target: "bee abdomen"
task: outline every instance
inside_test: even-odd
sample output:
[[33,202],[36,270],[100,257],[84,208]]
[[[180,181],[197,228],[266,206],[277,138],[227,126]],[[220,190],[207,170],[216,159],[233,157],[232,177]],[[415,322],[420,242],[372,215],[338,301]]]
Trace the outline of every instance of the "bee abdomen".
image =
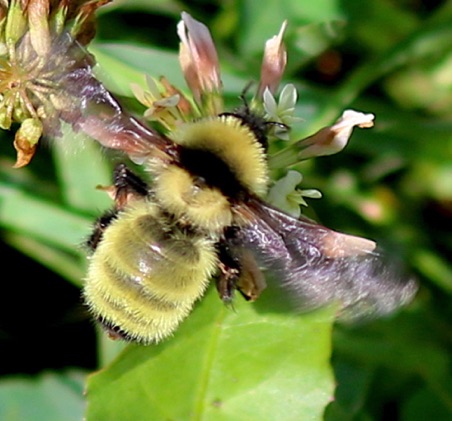
[[145,343],[156,342],[171,334],[191,310],[196,300],[202,296],[214,271],[216,260],[214,244],[205,238],[189,235],[174,227],[170,229],[158,215],[154,215],[147,209],[133,208],[112,223],[105,232],[92,257],[84,290],[86,302],[93,314],[110,333],[113,338],[117,336]]

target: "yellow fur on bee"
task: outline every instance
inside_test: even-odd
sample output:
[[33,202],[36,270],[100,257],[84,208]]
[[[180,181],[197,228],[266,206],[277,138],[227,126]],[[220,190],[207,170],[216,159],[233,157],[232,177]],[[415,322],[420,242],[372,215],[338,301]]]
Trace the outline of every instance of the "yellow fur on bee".
[[195,185],[191,175],[184,169],[173,165],[168,167],[156,178],[154,186],[154,191],[156,199],[166,211],[173,214],[178,218],[184,219],[196,226],[210,232],[219,232],[226,226],[231,225],[232,221],[231,207],[229,201],[218,189],[205,186],[201,187]]
[[197,235],[187,235],[171,222],[156,204],[143,199],[125,210],[109,225],[91,259],[84,289],[85,301],[94,315],[101,318],[114,326],[118,326],[130,337],[144,343],[156,342],[171,334],[191,310],[196,300],[203,295],[218,263],[213,240]]
[[240,119],[234,116],[219,116],[184,124],[171,134],[171,138],[178,144],[191,148],[210,151],[224,161],[235,175],[239,182],[250,191],[258,195],[266,194],[268,183],[268,169],[264,150],[251,129],[242,123]]

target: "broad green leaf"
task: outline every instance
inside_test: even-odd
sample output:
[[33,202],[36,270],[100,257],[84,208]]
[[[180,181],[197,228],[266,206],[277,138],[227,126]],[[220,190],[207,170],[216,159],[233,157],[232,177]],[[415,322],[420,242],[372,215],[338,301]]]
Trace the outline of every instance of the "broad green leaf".
[[[87,421],[166,420],[216,420],[269,420],[276,421],[321,420],[325,406],[332,399],[334,384],[329,364],[332,310],[324,310],[301,316],[283,312],[265,312],[237,297],[234,309],[225,308],[219,300],[216,291],[212,288],[173,337],[158,345],[150,346],[129,346],[119,358],[108,367],[90,377],[87,392],[88,407],[86,417]],[[261,309],[268,303],[271,310],[271,297],[262,297]]]
[[59,374],[46,373],[36,377],[15,377],[5,378],[0,381],[0,420],[5,421],[78,421],[82,419],[84,405],[83,394],[83,379],[84,373],[73,371]]

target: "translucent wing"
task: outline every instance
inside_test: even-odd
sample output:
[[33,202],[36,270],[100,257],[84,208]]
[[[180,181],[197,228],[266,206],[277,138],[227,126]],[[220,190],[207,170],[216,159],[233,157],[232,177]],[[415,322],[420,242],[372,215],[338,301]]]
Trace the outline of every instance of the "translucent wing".
[[105,147],[121,151],[127,154],[133,161],[140,163],[147,161],[152,165],[153,159],[160,162],[171,160],[174,146],[172,142],[163,135],[145,125],[130,115],[93,74],[94,58],[66,32],[54,41],[50,58],[40,73],[41,79],[45,79],[46,89],[41,91],[40,95],[35,97],[34,101],[43,108],[42,117],[46,135],[52,137],[58,137],[61,121],[71,125],[76,132],[82,131]]
[[403,273],[397,265],[389,263],[377,249],[374,241],[335,232],[306,218],[296,219],[253,198],[241,212],[250,223],[238,232],[236,238],[237,244],[255,250],[263,266],[274,271],[283,288],[287,289],[300,312],[338,301],[340,308],[340,317],[349,320],[366,318],[390,313],[410,301],[417,289],[415,281]]

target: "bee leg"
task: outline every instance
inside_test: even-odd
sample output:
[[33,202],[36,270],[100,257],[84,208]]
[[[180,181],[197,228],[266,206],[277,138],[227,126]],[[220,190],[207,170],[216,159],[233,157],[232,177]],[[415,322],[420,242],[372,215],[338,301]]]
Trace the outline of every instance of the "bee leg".
[[[220,268],[221,272],[219,276],[217,276],[216,281],[216,287],[219,295],[224,304],[228,305],[232,304],[236,287],[235,278],[238,276],[231,272],[235,271],[233,270],[225,273],[223,268]],[[227,271],[231,268],[226,268]]]
[[149,187],[140,177],[135,174],[124,164],[119,164],[114,168],[113,179],[114,186],[113,184],[115,206],[116,210],[120,210],[125,207],[132,198],[141,198],[149,194]]
[[223,241],[218,244],[218,256],[220,261],[219,265],[220,271],[216,281],[217,290],[222,301],[227,304],[231,303],[234,297],[235,290],[238,290],[241,295],[248,301],[255,301],[266,287],[265,279],[253,255],[249,250],[236,248],[229,245],[227,241]]
[[114,199],[115,203],[114,208],[106,212],[97,219],[94,225],[92,233],[85,242],[89,250],[94,251],[97,247],[103,236],[103,234],[112,221],[116,219],[117,215],[129,202],[132,198],[140,198],[149,194],[149,189],[146,183],[123,164],[120,164],[115,167],[113,175],[113,186],[105,187],[98,187],[99,189],[107,191]]
[[240,275],[236,282],[236,288],[243,296],[248,301],[255,301],[266,287],[266,284],[264,276],[259,268],[254,256],[250,250],[245,249],[241,249],[239,255],[240,271]]
[[232,303],[235,291],[237,289],[236,285],[240,275],[240,266],[238,260],[231,254],[228,245],[225,243],[221,242],[217,245],[218,249],[219,266],[220,272],[217,276],[216,281],[216,285],[218,293],[222,301],[227,305]]
[[118,211],[116,210],[110,210],[102,215],[95,221],[92,232],[88,238],[85,242],[85,244],[90,251],[93,252],[95,251],[102,238],[105,231],[112,221],[116,218]]

